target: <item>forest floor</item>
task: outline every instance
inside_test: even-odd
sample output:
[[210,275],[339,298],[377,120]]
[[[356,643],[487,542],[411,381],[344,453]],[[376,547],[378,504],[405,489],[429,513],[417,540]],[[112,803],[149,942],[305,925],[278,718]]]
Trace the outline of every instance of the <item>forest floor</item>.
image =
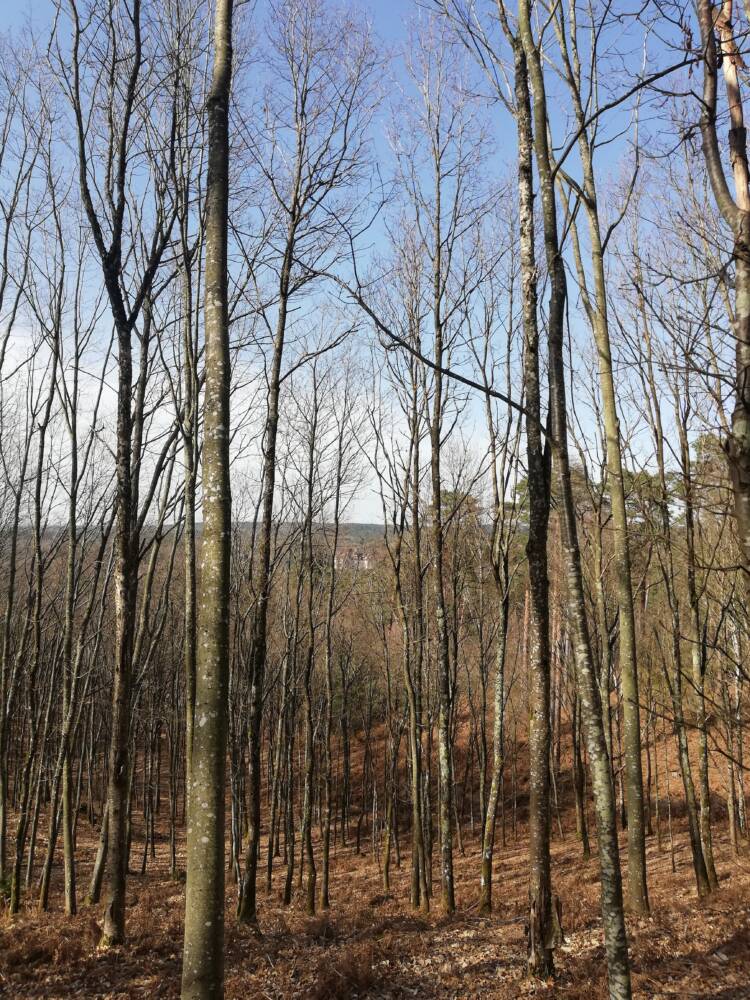
[[[530,981],[524,977],[527,876],[526,845],[520,840],[496,851],[495,880],[496,913],[482,918],[477,911],[479,857],[477,843],[467,843],[465,857],[456,852],[457,914],[448,920],[437,912],[426,917],[413,913],[408,906],[409,862],[393,868],[391,894],[383,894],[381,874],[372,858],[339,846],[332,860],[330,913],[307,918],[296,903],[284,909],[273,895],[260,901],[261,938],[236,925],[234,884],[227,886],[226,995],[233,1000],[253,998],[272,1000],[343,998],[518,998],[532,996],[593,999],[606,996],[606,974],[599,908],[598,863],[595,855],[585,863],[575,836],[553,841],[553,888],[562,900],[565,942],[555,954],[557,977],[554,982]],[[84,908],[72,919],[61,913],[59,890],[51,913],[40,915],[31,905],[13,920],[5,914],[0,922],[0,995],[15,998],[179,997],[184,886],[170,879],[167,868],[168,843],[161,841],[146,875],[129,877],[128,945],[104,953],[97,949],[101,908]],[[659,853],[655,837],[649,838],[648,859],[652,916],[628,921],[635,997],[644,998],[700,998],[718,1000],[750,999],[750,853],[732,860],[727,842],[717,829],[716,850],[721,887],[707,902],[697,902],[686,833],[675,830],[675,873],[666,839]],[[274,893],[282,878],[277,870]]]

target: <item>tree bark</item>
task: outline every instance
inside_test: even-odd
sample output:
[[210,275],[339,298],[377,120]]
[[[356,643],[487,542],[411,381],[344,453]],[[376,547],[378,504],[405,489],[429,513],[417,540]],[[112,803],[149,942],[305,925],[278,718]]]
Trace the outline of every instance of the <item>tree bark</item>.
[[[554,185],[548,142],[547,104],[541,58],[532,33],[528,0],[519,0],[519,35],[528,64],[529,77],[533,93],[534,147],[539,175],[546,256],[551,285],[548,321],[550,396],[550,419],[559,491],[562,499],[562,537],[572,634],[575,646],[577,679],[579,683],[584,725],[594,787],[600,860],[601,896],[610,996],[619,1000],[629,1000],[631,992],[628,952],[622,897],[622,888],[613,794],[607,757],[598,687],[594,670],[586,613],[567,445],[567,415],[563,350],[563,338],[566,292],[565,266],[559,246]],[[536,969],[530,961],[530,971],[539,974],[539,965],[546,965],[546,956],[541,949],[549,950],[551,965],[552,922],[540,928],[537,944]],[[549,882],[545,885],[540,881],[538,895],[532,895],[532,929],[535,903],[549,907]],[[537,722],[549,726],[549,675],[547,671],[546,718]],[[546,762],[549,758],[549,739],[547,727]],[[549,833],[549,815],[547,802],[547,837]],[[549,861],[549,846],[547,840],[547,865]]]
[[195,719],[191,757],[188,814],[186,904],[181,996],[187,1000],[204,1000],[224,996],[225,820],[225,781],[228,717],[229,641],[229,588],[231,517],[229,462],[230,381],[227,248],[229,179],[229,106],[231,93],[233,0],[217,0],[214,24],[214,69],[207,103],[208,125],[208,161],[205,280],[205,348],[206,362],[203,457],[203,530],[198,608],[198,635],[195,689]]
[[[750,172],[747,155],[747,139],[738,71],[743,62],[733,34],[731,0],[722,4],[722,18],[715,17],[713,0],[698,0],[698,9],[704,72],[700,124],[705,162],[716,204],[734,236],[735,295],[733,325],[735,340],[735,369],[734,408],[731,419],[731,431],[725,443],[730,479],[733,491],[735,520],[746,567],[750,565]],[[717,133],[717,67],[722,66],[730,118],[729,152],[736,196],[731,194],[723,168]],[[717,53],[716,32],[721,46],[721,60]]]

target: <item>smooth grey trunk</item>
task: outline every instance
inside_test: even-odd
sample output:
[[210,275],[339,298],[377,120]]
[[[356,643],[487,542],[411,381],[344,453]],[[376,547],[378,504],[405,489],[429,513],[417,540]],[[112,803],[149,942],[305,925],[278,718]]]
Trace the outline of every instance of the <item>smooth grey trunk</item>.
[[215,9],[213,74],[207,102],[208,132],[208,173],[206,203],[205,313],[205,375],[203,466],[203,529],[198,600],[198,635],[195,686],[195,707],[187,807],[187,871],[181,996],[186,1000],[207,1000],[224,996],[225,825],[226,763],[228,720],[229,650],[229,608],[231,511],[229,443],[230,437],[230,378],[228,288],[229,109],[231,89],[233,0],[217,0]]

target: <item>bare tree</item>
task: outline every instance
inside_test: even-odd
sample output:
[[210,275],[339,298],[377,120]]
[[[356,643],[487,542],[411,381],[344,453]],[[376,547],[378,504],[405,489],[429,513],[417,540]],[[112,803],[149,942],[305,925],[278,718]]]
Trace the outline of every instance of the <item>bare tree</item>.
[[188,808],[188,848],[182,990],[183,998],[223,997],[223,970],[224,962],[225,780],[227,737],[229,663],[229,602],[231,507],[229,446],[230,438],[230,380],[228,270],[227,254],[229,187],[229,111],[232,75],[232,0],[217,0],[214,18],[214,66],[207,104],[208,128],[208,170],[206,204],[205,325],[206,378],[204,408],[201,569],[198,600],[198,628],[194,720],[190,758]]
[[[140,0],[129,10],[117,0],[110,0],[103,10],[71,0],[66,5],[72,37],[69,50],[62,39],[62,18],[57,30],[55,54],[61,79],[72,108],[80,195],[101,269],[116,334],[118,369],[118,396],[116,440],[117,504],[115,587],[117,615],[117,639],[112,700],[112,734],[109,765],[108,842],[109,887],[102,939],[104,945],[120,944],[125,938],[125,890],[127,866],[127,815],[129,731],[139,547],[138,488],[138,440],[143,413],[133,410],[133,335],[141,319],[147,329],[150,321],[150,301],[158,268],[170,237],[175,214],[173,188],[175,103],[174,80],[167,80],[164,99],[153,105],[147,71],[154,73],[157,53],[144,49],[143,16]],[[145,198],[152,208],[151,234],[134,232],[128,243],[129,228],[143,218],[144,206],[132,190],[131,179],[138,149],[138,158],[150,168],[151,182]],[[166,125],[169,142],[157,151],[157,133]],[[147,343],[145,328],[141,333],[141,372]],[[111,88],[118,96],[117,108],[113,107],[106,89]],[[101,107],[109,107],[114,113],[101,115]],[[144,392],[135,394],[142,406]]]
[[[561,55],[562,73],[571,94],[583,180],[580,186],[559,166],[560,176],[570,183],[586,212],[593,287],[589,290],[576,221],[571,222],[576,270],[583,306],[596,343],[606,442],[607,475],[611,505],[619,620],[619,646],[622,681],[624,758],[627,777],[628,877],[628,903],[635,913],[647,913],[649,909],[646,872],[640,713],[636,643],[636,628],[618,407],[614,381],[605,264],[605,255],[618,219],[605,229],[600,214],[595,163],[599,119],[589,127],[582,94],[589,87],[597,91],[598,40],[606,29],[606,11],[589,27],[587,67],[583,70],[576,3],[571,0],[567,12],[562,4],[555,9],[554,24]],[[619,218],[625,214],[638,167],[636,160],[634,175],[625,195]]]
[[282,368],[290,318],[290,305],[314,277],[336,260],[348,225],[353,225],[359,209],[357,192],[366,162],[366,135],[371,112],[374,56],[367,29],[350,19],[345,26],[332,23],[326,6],[319,0],[286,0],[272,8],[266,57],[274,78],[265,92],[261,120],[247,132],[248,155],[266,188],[270,254],[256,262],[251,252],[246,254],[261,304],[260,315],[268,340],[265,367],[267,407],[262,435],[262,474],[257,567],[253,575],[254,607],[250,660],[251,692],[247,726],[250,739],[248,841],[238,914],[240,921],[257,926],[256,885],[260,842],[261,750],[268,611],[271,588],[280,392],[287,375]]
[[[573,624],[577,678],[584,708],[583,719],[594,784],[600,858],[602,910],[606,942],[610,997],[626,998],[632,996],[627,939],[623,910],[622,887],[613,793],[605,742],[598,686],[595,678],[582,584],[581,566],[567,446],[567,414],[563,354],[564,310],[566,295],[566,278],[559,240],[555,194],[548,136],[548,114],[539,43],[533,33],[528,0],[521,0],[519,7],[519,35],[528,64],[533,106],[535,160],[539,171],[546,258],[550,277],[550,302],[548,318],[550,385],[550,422],[555,444],[554,458],[563,508],[563,543],[570,615]],[[549,943],[542,937],[538,946],[543,947]]]

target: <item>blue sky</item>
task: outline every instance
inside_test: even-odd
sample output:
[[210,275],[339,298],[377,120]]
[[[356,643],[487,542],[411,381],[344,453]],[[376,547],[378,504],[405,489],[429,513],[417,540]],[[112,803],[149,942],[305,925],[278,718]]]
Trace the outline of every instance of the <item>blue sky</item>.
[[[402,23],[405,16],[415,9],[415,4],[410,0],[381,0],[379,2],[359,4],[369,13],[381,37],[390,41],[403,37]],[[30,16],[36,24],[48,24],[53,14],[53,5],[51,0],[6,0],[4,7],[4,19],[6,28],[17,28]]]
[[[419,16],[420,6],[418,0],[380,0],[376,2],[342,3],[366,12],[370,17],[377,34],[382,41],[387,55],[390,48],[397,50],[407,36],[406,22]],[[491,157],[491,170],[500,179],[514,173],[515,130],[507,112],[496,104],[488,113],[492,140],[498,151]],[[54,12],[53,0],[5,0],[4,30],[18,30],[28,19],[41,34],[51,25]],[[627,154],[630,137],[627,132],[597,154],[601,191],[622,180],[622,172],[627,173]],[[640,28],[636,27],[632,36],[632,48],[627,30],[617,38],[615,49],[618,60],[622,56],[622,69],[626,75],[615,83],[615,91],[620,89],[626,76],[638,68],[640,61],[638,38]],[[554,74],[550,73],[547,80],[552,96],[551,107],[558,110],[553,116],[552,126],[558,140],[567,132],[569,117],[567,96],[556,102]],[[571,321],[577,347],[583,348],[589,344],[590,336],[586,326],[577,315],[577,293],[572,281],[569,287],[571,299]],[[629,109],[625,107],[607,117],[606,132],[609,137],[615,135],[628,124]],[[390,95],[386,84],[385,98],[376,129],[381,135],[389,116]],[[377,141],[379,159],[382,150],[382,167],[386,176],[389,171],[389,150],[380,137]],[[360,519],[371,519],[370,504],[364,503],[358,512]],[[256,18],[263,18],[266,0],[257,0]],[[651,131],[664,124],[663,111],[658,110]],[[566,165],[572,174],[576,173],[575,153]],[[659,59],[671,61],[675,53],[659,53]],[[402,78],[397,64],[393,71],[397,80]],[[580,349],[574,353],[580,360]]]
[[47,0],[6,0],[4,15],[5,27],[13,29],[20,27],[30,17],[35,25],[49,24],[53,13],[53,4]]

